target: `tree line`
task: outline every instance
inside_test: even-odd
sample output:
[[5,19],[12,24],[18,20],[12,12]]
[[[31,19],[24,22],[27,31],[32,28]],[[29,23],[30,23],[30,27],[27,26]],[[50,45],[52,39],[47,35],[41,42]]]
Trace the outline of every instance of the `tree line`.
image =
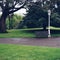
[[[24,8],[27,10],[28,13],[27,13],[26,17],[23,19],[24,20],[24,26],[25,24],[28,25],[28,27],[30,27],[29,24],[34,27],[34,26],[39,26],[42,25],[44,27],[44,30],[46,28],[47,25],[47,21],[46,20],[47,20],[47,10],[50,9],[52,13],[52,15],[54,14],[54,15],[59,16],[60,15],[60,0],[0,0],[0,8],[1,8],[1,12],[2,12],[2,14],[0,19],[0,31],[2,33],[6,32],[6,19],[9,15],[19,10],[19,9]],[[54,20],[56,22],[55,20],[57,19],[58,21],[60,17],[56,18],[53,16],[54,19],[51,19],[53,21]],[[39,24],[39,22],[41,22],[44,21],[44,23]],[[30,15],[30,13],[32,14]],[[31,16],[29,17],[29,15]],[[33,21],[32,23],[31,21]],[[35,24],[34,22],[36,22]],[[36,21],[39,21],[39,22]],[[36,7],[34,8],[34,7]],[[29,11],[31,11],[29,12]],[[36,13],[34,14],[34,13]],[[57,13],[55,14],[55,13]],[[26,22],[26,21],[28,21]],[[34,24],[32,25],[32,24]],[[38,8],[38,9],[37,8]],[[33,12],[32,12],[33,11]],[[58,23],[58,22],[57,22]],[[36,23],[37,23],[37,24]],[[56,25],[57,26],[57,25]],[[59,25],[58,26],[59,26]]]
[[41,28],[42,26],[43,30],[46,30],[46,28],[48,25],[48,9],[52,10],[51,11],[51,15],[50,19],[51,17],[50,21],[51,19],[50,25],[56,27],[60,27],[60,7],[59,9],[60,5],[59,1],[60,3],[60,1],[54,0],[56,1],[52,0],[48,1],[47,0],[43,2],[36,2],[29,6],[28,7],[27,13],[25,17],[24,17],[22,22],[20,23],[19,28],[24,28],[25,25],[27,28],[38,28],[36,27]]

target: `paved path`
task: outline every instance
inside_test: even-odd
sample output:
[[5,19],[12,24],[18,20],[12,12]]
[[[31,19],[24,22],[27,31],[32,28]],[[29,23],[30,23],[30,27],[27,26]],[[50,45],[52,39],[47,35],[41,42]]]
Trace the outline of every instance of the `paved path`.
[[40,38],[0,38],[0,44],[4,43],[5,44],[14,44],[27,45],[38,46],[42,46],[55,47],[60,47],[60,37],[58,38],[42,38],[44,39]]

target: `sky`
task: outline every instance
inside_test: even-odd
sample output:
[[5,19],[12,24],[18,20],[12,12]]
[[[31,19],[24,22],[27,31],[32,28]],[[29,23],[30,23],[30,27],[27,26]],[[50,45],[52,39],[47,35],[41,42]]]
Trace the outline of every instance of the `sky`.
[[[26,9],[21,9],[13,13],[16,14],[24,16],[25,13],[26,15]],[[1,15],[3,13],[1,12],[0,12]]]
[[26,15],[26,9],[21,9],[17,11],[14,13],[20,15],[24,16],[25,13]]

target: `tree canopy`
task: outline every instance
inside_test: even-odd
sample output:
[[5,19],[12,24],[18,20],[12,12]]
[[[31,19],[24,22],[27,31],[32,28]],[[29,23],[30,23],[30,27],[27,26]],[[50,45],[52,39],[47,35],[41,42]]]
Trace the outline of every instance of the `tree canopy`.
[[27,6],[31,1],[32,0],[0,0],[0,6],[2,14],[0,20],[0,32],[6,32],[6,19],[8,15],[13,13],[18,10]]
[[[24,22],[23,20],[24,24],[22,25],[26,24],[25,25],[30,28],[35,27],[44,27],[42,28],[46,29],[46,27],[48,24],[48,10],[51,10],[51,25],[54,26],[58,26],[56,27],[60,26],[60,24],[59,26],[60,22],[58,24],[58,20],[59,22],[60,20],[59,19],[60,17],[58,17],[57,18],[57,14],[59,16],[59,12],[60,12],[59,9],[60,5],[59,4],[60,0],[54,0],[56,1],[52,0],[41,0],[39,1],[38,1],[34,3],[33,4],[28,6],[28,8],[27,12],[28,12],[26,16],[24,18]],[[54,17],[54,15],[55,15],[55,16]]]
[[[0,20],[0,32],[6,32],[6,20],[7,16],[22,8],[28,8],[29,10],[29,6],[31,6],[35,4],[37,4],[39,7],[39,8],[43,8],[45,12],[46,11],[49,9],[50,9],[52,13],[57,11],[60,15],[60,0],[0,0],[0,7],[1,9],[0,10],[2,13]],[[40,3],[37,3],[38,2]],[[38,5],[38,4],[39,4],[40,5]]]

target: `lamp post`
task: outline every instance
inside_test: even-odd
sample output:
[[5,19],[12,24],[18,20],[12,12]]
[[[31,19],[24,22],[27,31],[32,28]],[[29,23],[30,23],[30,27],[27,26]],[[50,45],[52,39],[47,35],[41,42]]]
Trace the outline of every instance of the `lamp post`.
[[49,8],[48,13],[48,37],[51,37],[50,28],[50,22],[51,10]]

